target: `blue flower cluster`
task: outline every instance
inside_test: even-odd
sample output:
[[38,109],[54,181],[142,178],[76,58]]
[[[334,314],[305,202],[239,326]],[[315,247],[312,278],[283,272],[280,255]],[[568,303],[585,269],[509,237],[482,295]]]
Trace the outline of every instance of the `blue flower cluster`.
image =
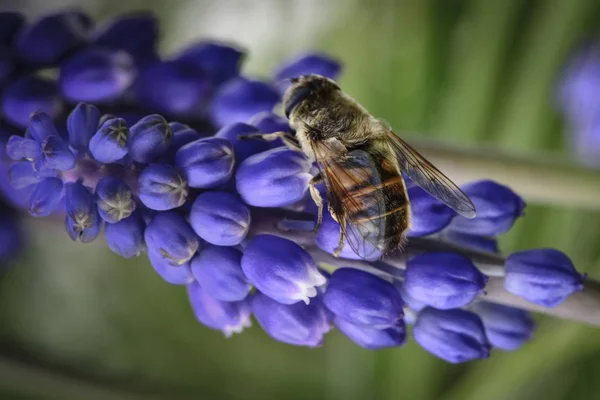
[[600,98],[598,94],[600,90],[600,44],[596,41],[588,43],[577,51],[568,61],[560,77],[557,94],[557,106],[565,118],[569,135],[568,139],[579,161],[594,166],[600,165]]
[[[425,350],[452,363],[487,357],[492,347],[513,351],[530,338],[535,325],[525,311],[480,301],[488,279],[467,256],[435,249],[409,256],[404,273],[388,275],[378,272],[376,261],[370,270],[344,267],[344,259],[358,259],[347,245],[331,274],[315,262],[315,253],[333,253],[340,227],[326,211],[320,232],[296,232],[306,241],[293,240],[277,227],[283,213],[307,215],[307,220],[286,221],[300,229],[312,229],[316,210],[307,190],[315,168],[302,153],[287,148],[279,141],[240,140],[243,135],[289,131],[288,121],[274,112],[285,88],[277,85],[284,79],[314,72],[335,79],[342,68],[337,61],[320,54],[305,54],[280,66],[269,81],[252,79],[240,74],[243,52],[224,43],[198,42],[169,58],[160,58],[155,51],[156,21],[146,14],[126,15],[98,28],[86,15],[71,11],[52,14],[26,25],[18,14],[0,13],[4,79],[0,107],[7,129],[13,133],[6,143],[6,153],[12,161],[7,176],[32,216],[62,215],[69,237],[85,243],[95,240],[103,230],[109,249],[126,258],[146,253],[155,271],[168,283],[185,286],[197,321],[228,336],[249,326],[251,315],[273,339],[298,346],[320,346],[333,325],[361,347],[372,349],[400,346],[406,341],[406,323],[414,324],[413,337]],[[506,186],[483,180],[462,187],[478,209],[476,219],[465,219],[413,184],[408,190],[414,216],[409,237],[431,237],[438,243],[498,253],[496,237],[510,229],[525,207],[523,200]],[[505,289],[534,303],[550,307],[561,303],[569,294],[582,289],[582,279],[566,256],[553,250],[533,250],[510,255],[506,262]],[[56,81],[40,77],[33,72],[50,66],[59,69]]]

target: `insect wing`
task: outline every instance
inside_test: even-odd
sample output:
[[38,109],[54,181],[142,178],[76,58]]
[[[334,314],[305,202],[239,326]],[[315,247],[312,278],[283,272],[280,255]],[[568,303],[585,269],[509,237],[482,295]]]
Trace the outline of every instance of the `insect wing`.
[[341,231],[345,234],[347,243],[358,256],[367,260],[375,260],[381,257],[385,241],[385,218],[376,218],[385,212],[385,199],[380,191],[373,191],[367,196],[355,197],[351,195],[352,191],[364,189],[381,183],[377,169],[368,153],[358,149],[347,154],[342,145],[334,139],[326,141],[316,141],[311,144],[316,160],[326,185],[328,204],[339,223]]
[[398,160],[401,171],[407,175],[411,180],[427,192],[441,201],[461,215],[468,218],[474,218],[476,214],[475,207],[467,195],[447,177],[425,158],[408,144],[393,133],[390,130],[387,135],[389,143],[392,147]]

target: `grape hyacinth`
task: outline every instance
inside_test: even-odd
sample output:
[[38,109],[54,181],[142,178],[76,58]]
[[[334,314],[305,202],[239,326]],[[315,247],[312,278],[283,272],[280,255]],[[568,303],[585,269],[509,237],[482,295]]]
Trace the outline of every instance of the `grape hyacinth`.
[[[202,40],[168,58],[160,58],[155,49],[156,21],[150,14],[127,14],[97,28],[85,14],[66,10],[26,23],[16,14],[0,13],[0,22],[18,17],[20,22],[1,38],[4,56],[0,70],[2,131],[10,134],[4,154],[12,161],[4,170],[13,187],[1,186],[4,194],[35,217],[62,217],[67,234],[75,241],[92,242],[103,232],[110,250],[128,259],[146,253],[155,272],[168,283],[186,286],[191,308],[199,322],[228,336],[249,327],[252,315],[267,334],[276,340],[298,346],[319,347],[333,326],[358,345],[372,350],[400,346],[407,340],[406,324],[414,324],[413,337],[426,350],[451,363],[488,357],[491,347],[512,351],[532,337],[533,326],[526,311],[484,307],[489,276],[505,277],[506,291],[543,307],[555,307],[583,288],[583,279],[564,254],[544,249],[512,254],[505,260],[498,252],[496,240],[522,216],[525,202],[508,187],[492,181],[474,182],[463,187],[476,206],[478,217],[467,220],[408,181],[414,219],[405,251],[380,260],[361,260],[346,244],[339,260],[332,256],[341,229],[326,210],[322,227],[316,236],[313,232],[316,208],[307,192],[315,167],[302,153],[289,149],[279,141],[241,140],[241,136],[290,130],[287,119],[274,112],[282,100],[281,80],[315,72],[337,80],[342,64],[326,55],[310,52],[284,62],[271,79],[259,80],[242,75],[243,51],[230,44]],[[35,71],[49,67],[58,68],[58,80],[39,78]]]

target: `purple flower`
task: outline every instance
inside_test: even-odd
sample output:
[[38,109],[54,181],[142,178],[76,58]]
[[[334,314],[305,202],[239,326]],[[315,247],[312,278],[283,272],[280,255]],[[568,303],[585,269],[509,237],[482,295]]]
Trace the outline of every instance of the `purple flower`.
[[324,297],[324,305],[338,317],[354,324],[364,325],[379,329],[396,326],[403,317],[403,302],[398,291],[391,283],[370,273],[352,268],[340,268],[335,271],[329,280]]
[[222,246],[232,246],[240,244],[247,234],[250,226],[250,212],[247,206],[235,196],[229,193],[223,192],[206,192],[199,195],[193,203],[189,218],[191,226],[201,238],[212,244]]
[[93,105],[79,103],[69,115],[67,122],[67,126],[69,137],[69,144],[75,149],[82,152],[86,152],[88,148],[91,139],[98,129],[101,115],[100,111]]
[[132,191],[120,178],[112,177],[105,177],[100,180],[96,186],[96,190],[98,211],[100,215],[106,222],[115,223],[123,219],[127,218],[132,214],[136,207]]
[[139,213],[134,213],[129,216],[114,223],[105,224],[105,235],[108,246],[114,252],[125,258],[131,258],[139,255],[144,249],[144,233],[145,225]]
[[419,187],[420,186],[413,185],[408,188],[408,194],[411,206],[411,227],[407,235],[417,237],[430,235],[440,231],[450,224],[456,214],[453,210]]
[[403,287],[407,294],[414,299],[430,306],[440,309],[451,309],[465,306],[471,303],[476,297],[482,293],[489,277],[480,272],[468,258],[454,253],[447,253],[437,252],[418,255],[408,260]]
[[253,155],[267,150],[270,148],[268,142],[260,140],[241,140],[240,136],[255,134],[261,134],[260,130],[254,126],[240,122],[226,125],[219,130],[214,136],[225,139],[232,143],[235,154],[235,160],[240,163],[249,157]]
[[190,187],[206,189],[215,187],[228,181],[233,172],[235,160],[233,147],[228,140],[220,138],[207,138],[191,142],[181,147],[177,152],[175,158],[175,164],[183,173]]
[[47,113],[52,117],[58,116],[62,110],[63,106],[62,100],[59,94],[58,86],[53,82],[49,80],[32,76],[24,76],[12,82],[4,89],[1,101],[1,111],[6,120],[17,127],[26,127],[29,122],[29,117],[33,112],[40,111]]
[[200,246],[200,241],[185,219],[175,212],[169,211],[158,213],[151,221],[146,228],[144,235],[145,241],[148,248],[149,254],[153,254],[157,260],[161,259],[173,266],[179,266],[188,263],[192,258]]
[[336,316],[334,320],[335,326],[355,343],[364,348],[372,350],[376,350],[391,347],[401,346],[405,341],[406,333],[404,321],[399,320],[397,325],[384,328],[375,328],[365,325],[354,324]]
[[315,53],[307,53],[296,57],[283,63],[274,73],[275,81],[278,82],[278,87],[283,92],[290,85],[283,85],[280,81],[287,78],[296,78],[304,75],[317,74],[331,79],[336,80],[341,70],[341,64],[337,61],[323,54]]
[[98,161],[104,163],[111,163],[120,160],[127,155],[128,151],[127,143],[129,135],[129,129],[123,119],[119,118],[112,118],[105,121],[98,130],[91,138],[89,145],[89,149],[93,157]]
[[295,243],[283,238],[271,235],[257,235],[250,241],[245,249],[242,259],[242,268],[251,283],[264,294],[283,304],[291,304],[302,301],[308,304],[311,298],[317,295],[316,287],[324,284],[326,280],[318,271],[315,262],[307,252]]
[[234,248],[210,245],[208,245],[201,250],[197,254],[191,261],[191,271],[196,280],[200,283],[203,289],[208,294],[214,298],[221,301],[240,301],[247,297],[251,290],[251,286],[244,274],[241,265],[241,261],[242,253]]
[[195,316],[199,322],[213,329],[222,331],[226,337],[230,337],[234,333],[240,333],[245,328],[251,326],[250,313],[250,308],[245,301],[233,302],[226,302],[215,299],[208,294],[196,281],[188,285],[188,296]]
[[164,280],[168,283],[176,285],[188,285],[192,283],[194,279],[190,269],[189,262],[185,262],[181,264],[173,264],[169,259],[164,257],[159,253],[150,250],[148,253],[149,260],[156,273]]
[[33,216],[48,216],[56,210],[63,196],[63,184],[61,180],[57,178],[50,177],[46,178],[36,185],[34,190],[31,195],[29,202],[29,213]]
[[515,252],[506,258],[506,274],[504,280],[504,286],[506,290],[531,302],[546,307],[554,307],[560,304],[571,294],[583,290],[585,276],[576,271],[570,259],[563,253],[554,249],[537,249]]
[[178,60],[182,60],[194,64],[209,75],[213,84],[219,85],[238,75],[244,55],[244,52],[238,48],[221,43],[203,41],[191,45],[185,48],[177,57]]
[[530,314],[526,311],[519,309],[498,304],[486,302],[477,302],[471,308],[472,311],[478,314],[483,322],[487,336],[490,342],[494,347],[509,351],[516,350],[532,338],[536,326]]
[[490,347],[481,319],[475,314],[461,309],[443,310],[427,307],[419,313],[413,329],[413,336],[419,345],[432,354],[450,363],[460,363],[489,357]]
[[316,347],[320,346],[323,342],[324,335],[331,329],[326,310],[318,299],[313,300],[310,304],[299,303],[291,304],[282,304],[259,292],[254,295],[252,299],[252,310],[260,326],[273,338],[279,341],[290,344],[300,346]]
[[173,138],[173,131],[165,119],[159,115],[153,114],[143,118],[130,128],[130,135],[128,143],[128,153],[134,161],[145,164],[153,161],[166,152],[170,146]]
[[179,207],[185,203],[188,195],[188,186],[186,180],[172,166],[159,164],[149,164],[140,174],[138,184],[138,195],[143,204],[149,208],[161,211],[173,209]]

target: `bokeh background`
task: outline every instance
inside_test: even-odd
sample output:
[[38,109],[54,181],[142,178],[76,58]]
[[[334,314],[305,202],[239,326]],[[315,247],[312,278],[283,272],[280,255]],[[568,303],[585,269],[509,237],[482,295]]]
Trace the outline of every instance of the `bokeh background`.
[[[600,330],[581,324],[538,316],[539,327],[534,340],[513,353],[494,351],[490,359],[455,367],[433,357],[411,341],[403,348],[372,352],[359,348],[337,332],[329,333],[323,347],[313,350],[276,343],[256,326],[229,339],[196,323],[181,287],[167,285],[152,270],[145,257],[127,261],[109,252],[102,238],[91,244],[72,243],[58,221],[24,219],[28,246],[0,277],[0,398],[31,399],[122,399],[150,398],[181,399],[418,399],[485,400],[506,399],[600,399]],[[304,50],[323,50],[344,63],[341,87],[398,130],[408,130],[440,142],[472,149],[482,146],[535,155],[546,152],[576,162],[569,151],[565,127],[555,106],[556,83],[567,58],[586,39],[594,35],[600,15],[600,2],[593,0],[241,0],[93,0],[86,1],[22,0],[0,2],[1,9],[21,10],[32,18],[59,7],[77,7],[87,11],[98,21],[129,11],[143,9],[155,12],[161,23],[161,50],[164,55],[198,38],[223,38],[240,44],[250,52],[243,71],[252,75],[267,77],[279,62]],[[500,242],[505,252],[534,247],[555,247],[571,256],[578,269],[600,279],[600,214],[556,203],[548,205],[529,204],[526,215]]]

